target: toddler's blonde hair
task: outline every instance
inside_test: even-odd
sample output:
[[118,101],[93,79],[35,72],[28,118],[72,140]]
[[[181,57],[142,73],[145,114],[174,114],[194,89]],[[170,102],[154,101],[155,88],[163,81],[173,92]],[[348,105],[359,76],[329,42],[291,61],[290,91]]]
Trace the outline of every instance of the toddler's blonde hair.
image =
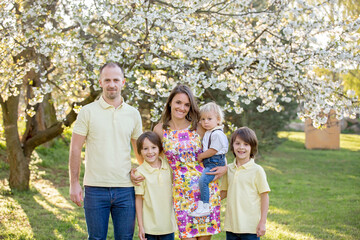
[[207,113],[211,112],[215,113],[221,125],[223,123],[224,119],[224,115],[222,109],[214,102],[210,102],[200,107],[200,116],[204,114],[205,113]]

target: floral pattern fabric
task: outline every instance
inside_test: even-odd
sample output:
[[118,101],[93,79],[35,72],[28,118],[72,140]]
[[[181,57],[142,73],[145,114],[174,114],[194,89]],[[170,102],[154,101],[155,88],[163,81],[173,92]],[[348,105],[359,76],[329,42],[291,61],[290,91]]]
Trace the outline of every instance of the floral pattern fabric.
[[210,190],[210,201],[211,215],[203,217],[191,217],[188,214],[197,208],[197,203],[200,199],[200,191],[198,182],[204,168],[197,162],[197,156],[201,151],[201,140],[196,131],[190,131],[189,129],[181,130],[173,130],[169,129],[163,131],[163,142],[164,152],[173,171],[173,197],[175,212],[180,238],[190,238],[216,234],[220,232],[220,191],[218,181],[214,181],[209,184]]

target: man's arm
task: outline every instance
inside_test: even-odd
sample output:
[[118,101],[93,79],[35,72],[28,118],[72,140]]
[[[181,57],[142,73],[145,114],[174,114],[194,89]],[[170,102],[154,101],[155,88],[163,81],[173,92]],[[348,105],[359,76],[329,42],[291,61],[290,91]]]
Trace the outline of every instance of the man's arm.
[[81,159],[81,151],[86,139],[86,136],[79,135],[79,134],[74,133],[73,132],[70,146],[69,159],[69,169],[70,191],[70,198],[76,205],[81,206],[82,204],[83,198],[82,189],[80,185],[79,179],[80,175]]

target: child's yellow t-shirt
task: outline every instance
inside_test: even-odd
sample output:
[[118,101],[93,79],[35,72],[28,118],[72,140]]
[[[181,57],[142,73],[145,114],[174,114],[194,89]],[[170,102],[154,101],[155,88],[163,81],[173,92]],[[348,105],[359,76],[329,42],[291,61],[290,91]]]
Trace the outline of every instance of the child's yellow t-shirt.
[[137,168],[137,172],[144,176],[145,180],[139,184],[141,186],[135,186],[135,195],[143,195],[143,220],[145,233],[155,235],[161,235],[171,233],[176,230],[176,226],[172,195],[172,175],[170,167],[167,161],[161,159],[162,163],[160,169],[151,167],[146,161],[140,166]]
[[261,217],[261,200],[260,193],[269,192],[270,188],[267,181],[265,172],[261,166],[255,163],[253,159],[241,166],[237,166],[235,162],[229,164],[227,174],[222,179],[221,190],[227,190],[227,204],[225,216],[224,230],[236,233],[256,233],[256,228]]

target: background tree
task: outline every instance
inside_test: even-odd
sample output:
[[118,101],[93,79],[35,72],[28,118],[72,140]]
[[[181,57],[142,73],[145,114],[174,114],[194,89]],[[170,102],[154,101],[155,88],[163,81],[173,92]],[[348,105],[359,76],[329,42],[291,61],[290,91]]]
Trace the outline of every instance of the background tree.
[[[29,163],[31,154],[35,147],[61,134],[64,127],[71,125],[80,106],[94,100],[99,92],[97,81],[99,67],[107,61],[118,61],[125,69],[127,83],[124,95],[131,104],[138,104],[141,99],[148,103],[139,107],[145,118],[154,122],[158,121],[164,102],[170,91],[178,82],[187,83],[201,101],[206,101],[206,89],[214,95],[223,95],[222,104],[225,111],[241,114],[252,101],[259,113],[269,110],[281,112],[285,104],[295,100],[301,107],[298,116],[312,118],[315,125],[321,125],[327,121],[321,114],[332,108],[336,110],[339,118],[343,116],[354,116],[359,110],[359,103],[356,97],[346,93],[339,82],[328,82],[318,79],[313,70],[315,65],[324,69],[335,67],[340,72],[359,62],[357,31],[360,25],[360,18],[330,19],[322,12],[328,3],[307,4],[303,1],[271,1],[258,3],[248,0],[244,1],[174,0],[170,1],[140,0],[110,1],[106,0],[84,1],[55,0],[50,2],[43,0],[21,1],[7,0],[0,2],[0,51],[1,55],[0,90],[4,129],[10,166],[10,187],[18,189],[29,189]],[[318,37],[325,33],[333,41],[322,44],[318,43]],[[26,122],[24,132],[19,132],[18,119]],[[44,115],[54,116],[54,112],[57,116],[50,121],[45,121]]]

